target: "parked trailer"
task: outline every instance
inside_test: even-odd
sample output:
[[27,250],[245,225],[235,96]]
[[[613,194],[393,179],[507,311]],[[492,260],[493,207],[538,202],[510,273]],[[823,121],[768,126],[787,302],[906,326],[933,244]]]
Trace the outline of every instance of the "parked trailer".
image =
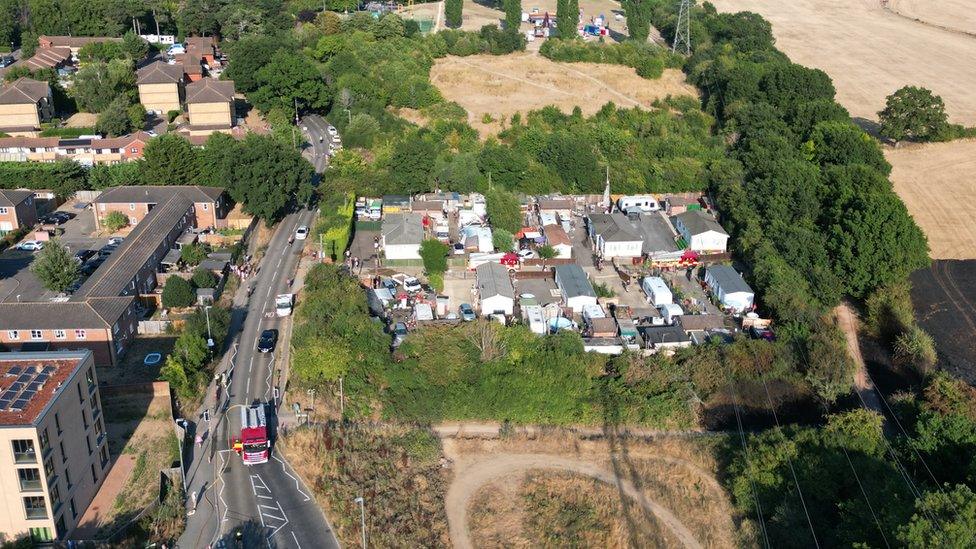
[[655,307],[659,307],[665,305],[673,303],[673,295],[670,289],[662,278],[658,277],[645,277],[642,282],[642,288],[646,295],[649,303]]

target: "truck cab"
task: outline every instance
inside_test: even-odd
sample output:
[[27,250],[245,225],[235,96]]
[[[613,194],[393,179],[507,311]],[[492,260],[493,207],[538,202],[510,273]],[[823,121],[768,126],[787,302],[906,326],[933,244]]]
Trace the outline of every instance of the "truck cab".
[[241,436],[235,447],[240,448],[240,454],[245,465],[252,465],[266,463],[270,456],[270,449],[264,403],[241,408]]
[[276,296],[275,303],[275,312],[277,317],[286,317],[291,314],[294,300],[294,294],[280,294]]

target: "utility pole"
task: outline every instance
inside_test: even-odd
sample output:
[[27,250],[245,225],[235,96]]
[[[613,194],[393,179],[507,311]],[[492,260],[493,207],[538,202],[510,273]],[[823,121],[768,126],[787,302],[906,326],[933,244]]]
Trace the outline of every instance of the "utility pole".
[[208,340],[207,341],[208,348],[212,348],[215,344],[212,337],[210,322],[209,317],[209,309],[212,307],[208,305],[204,307],[207,325]]
[[364,501],[364,497],[357,497],[354,501],[360,506],[361,512],[361,519],[362,541],[362,549],[366,549],[366,527],[365,522]]
[[691,51],[690,18],[690,12],[693,0],[680,0],[679,11],[674,40],[672,44],[672,53],[678,53],[682,48],[685,55],[690,55]]
[[344,400],[343,381],[343,377],[341,376],[339,377],[340,399],[340,419],[344,419]]

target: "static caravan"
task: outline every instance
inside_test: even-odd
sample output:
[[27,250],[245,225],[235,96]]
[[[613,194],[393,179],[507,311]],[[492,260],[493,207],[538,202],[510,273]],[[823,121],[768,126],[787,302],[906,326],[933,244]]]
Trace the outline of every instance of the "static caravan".
[[536,334],[543,335],[546,333],[546,325],[542,307],[538,305],[530,305],[522,308],[523,315],[528,326],[531,332]]
[[673,295],[670,289],[664,280],[659,277],[645,277],[642,282],[642,287],[647,297],[648,302],[655,307],[659,307],[665,305],[673,303]]
[[666,324],[671,325],[675,323],[679,317],[684,314],[683,310],[679,304],[669,303],[659,306],[658,308]]
[[626,213],[630,210],[635,209],[641,212],[652,212],[662,209],[659,202],[653,195],[632,195],[619,198],[617,204],[619,210]]
[[743,279],[732,267],[725,265],[716,265],[707,268],[705,279],[706,284],[719,300],[726,310],[736,313],[741,313],[752,309],[754,302],[754,292]]

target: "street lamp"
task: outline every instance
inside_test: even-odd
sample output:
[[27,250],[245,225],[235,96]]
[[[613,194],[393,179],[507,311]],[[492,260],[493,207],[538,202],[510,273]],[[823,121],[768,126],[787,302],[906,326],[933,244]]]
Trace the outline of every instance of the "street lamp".
[[208,337],[207,344],[208,348],[212,348],[214,346],[214,342],[212,336],[210,323],[209,316],[209,309],[212,307],[208,305],[204,307],[207,325]]
[[362,548],[366,549],[366,529],[365,520],[364,501],[364,497],[357,497],[354,501],[360,506],[361,512],[361,519],[362,541]]

